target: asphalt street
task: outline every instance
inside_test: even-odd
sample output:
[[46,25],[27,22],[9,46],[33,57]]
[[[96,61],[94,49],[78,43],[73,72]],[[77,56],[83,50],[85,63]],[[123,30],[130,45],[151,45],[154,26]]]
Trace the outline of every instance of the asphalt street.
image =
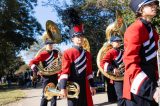
[[[40,102],[41,96],[42,88],[33,88],[35,89],[30,88],[29,89],[25,89],[23,90],[26,94],[27,96],[19,101],[5,105],[6,106],[40,106]],[[93,97],[94,106],[117,106],[117,104],[115,103],[110,103],[106,102],[108,101],[107,97],[107,93],[105,92],[100,92],[102,93],[98,93],[95,95]],[[57,102],[57,106],[67,106],[67,102],[66,99],[58,99]],[[50,106],[50,102],[49,101],[48,106]]]

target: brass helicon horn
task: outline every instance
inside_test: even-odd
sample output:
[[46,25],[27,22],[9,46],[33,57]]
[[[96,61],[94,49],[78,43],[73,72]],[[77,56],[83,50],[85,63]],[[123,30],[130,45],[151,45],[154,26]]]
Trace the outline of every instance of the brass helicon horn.
[[114,36],[119,35],[122,40],[123,40],[123,36],[125,31],[127,27],[127,26],[123,19],[122,13],[118,10],[116,12],[116,19],[113,23],[109,24],[107,28],[106,29],[106,38],[108,42],[110,40],[111,36]]
[[45,42],[47,39],[51,39],[54,43],[60,43],[62,39],[59,28],[57,26],[53,21],[49,20],[46,22],[46,30],[47,34],[42,36],[42,38]]
[[[67,97],[70,98],[78,98],[79,92],[80,94],[80,89],[79,85],[75,82],[68,81],[67,84],[67,88],[66,88],[68,92],[68,93]],[[47,86],[45,88],[44,92],[44,96],[45,96],[47,100],[49,100],[54,96],[61,96],[60,91],[59,89],[58,91],[58,87],[57,87],[52,83],[51,83],[47,84]]]
[[53,75],[61,71],[61,65],[62,67],[61,58],[61,53],[58,49],[58,57],[51,62],[47,67],[43,67],[43,66],[42,62],[39,62],[39,65],[37,67],[39,71],[42,75],[47,75],[45,76],[52,75]]
[[[42,36],[43,43],[44,42],[47,40],[51,40],[55,43],[60,43],[62,38],[61,37],[60,31],[57,26],[53,21],[49,20],[46,22],[46,32],[44,32],[44,34]],[[58,73],[61,69],[61,57],[62,53],[61,52],[58,48],[53,48],[56,49],[58,52],[58,57],[51,62],[47,67],[43,67],[43,65],[41,61],[37,67],[38,68],[40,73],[43,75],[52,75]],[[39,55],[41,52],[45,50],[45,47],[44,47],[40,49],[37,53],[35,57]]]
[[105,71],[101,68],[100,63],[101,59],[103,58],[105,54],[109,49],[113,48],[111,44],[110,45],[110,40],[111,36],[119,36],[123,41],[123,36],[125,31],[127,27],[123,20],[122,13],[120,11],[116,11],[116,19],[113,23],[109,24],[109,25],[106,29],[106,36],[107,42],[104,43],[104,44],[99,51],[97,57],[97,65],[99,69],[100,72],[106,77],[110,79],[118,81],[123,80],[124,72],[123,73],[124,69],[124,64],[122,64],[119,66],[119,70],[121,70],[120,75],[121,76],[117,76],[110,72],[103,72]]

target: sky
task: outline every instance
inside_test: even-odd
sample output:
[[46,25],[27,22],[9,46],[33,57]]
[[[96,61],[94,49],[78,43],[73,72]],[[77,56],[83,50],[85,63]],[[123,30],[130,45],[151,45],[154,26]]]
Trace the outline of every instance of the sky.
[[44,0],[38,0],[38,4],[35,8],[35,14],[34,14],[37,19],[45,30],[45,24],[47,20],[51,20],[57,23],[57,22],[61,22],[60,21],[57,15],[57,12],[53,10],[54,9],[48,6],[42,6],[42,1],[46,1]]
[[[38,4],[35,8],[35,14],[32,15],[35,16],[35,17],[39,22],[42,26],[44,30],[45,29],[45,25],[47,20],[51,20],[56,23],[58,23],[62,21],[58,18],[57,13],[54,9],[53,11],[53,8],[52,8],[48,6],[49,7],[45,6],[42,6],[42,1],[48,1],[46,0],[38,0]],[[23,51],[20,52],[20,54],[27,65],[31,59],[34,58],[35,53],[30,53],[30,55],[27,54],[29,54],[28,52],[23,50]],[[57,46],[61,49],[62,52],[68,48],[69,48],[73,45],[69,44],[67,45],[64,43],[61,44]],[[68,4],[69,2],[70,4],[70,0],[66,0]],[[62,2],[65,0],[59,0]],[[62,3],[59,3],[60,6]]]
[[[56,10],[53,10],[55,9],[49,6],[41,6],[44,4],[41,2],[46,2],[49,0],[38,0],[38,4],[35,8],[35,16],[37,19],[41,24],[44,29],[45,29],[45,24],[47,20],[51,20],[55,22],[56,23],[62,22],[61,21],[58,17]],[[65,8],[64,3],[66,1],[68,5],[71,5],[71,0],[54,0],[57,5],[58,3],[58,5],[62,7],[60,8]]]

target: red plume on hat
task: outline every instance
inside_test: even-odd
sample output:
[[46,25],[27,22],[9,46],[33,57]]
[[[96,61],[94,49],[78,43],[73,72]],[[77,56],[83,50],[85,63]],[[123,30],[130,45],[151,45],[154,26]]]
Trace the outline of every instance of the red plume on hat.
[[81,18],[79,16],[77,11],[73,8],[67,8],[69,9],[65,10],[65,13],[67,17],[68,21],[71,26],[70,25],[71,28],[70,33],[71,37],[77,36],[78,34],[78,36],[83,34],[84,30],[83,32],[83,26]]

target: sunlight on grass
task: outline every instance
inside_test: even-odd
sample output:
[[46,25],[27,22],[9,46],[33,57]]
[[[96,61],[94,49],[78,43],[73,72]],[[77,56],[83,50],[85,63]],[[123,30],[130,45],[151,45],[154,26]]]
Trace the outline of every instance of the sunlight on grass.
[[0,91],[0,106],[5,104],[9,104],[8,103],[16,101],[22,99],[24,96],[25,98],[25,93],[21,90],[2,90],[4,91]]

